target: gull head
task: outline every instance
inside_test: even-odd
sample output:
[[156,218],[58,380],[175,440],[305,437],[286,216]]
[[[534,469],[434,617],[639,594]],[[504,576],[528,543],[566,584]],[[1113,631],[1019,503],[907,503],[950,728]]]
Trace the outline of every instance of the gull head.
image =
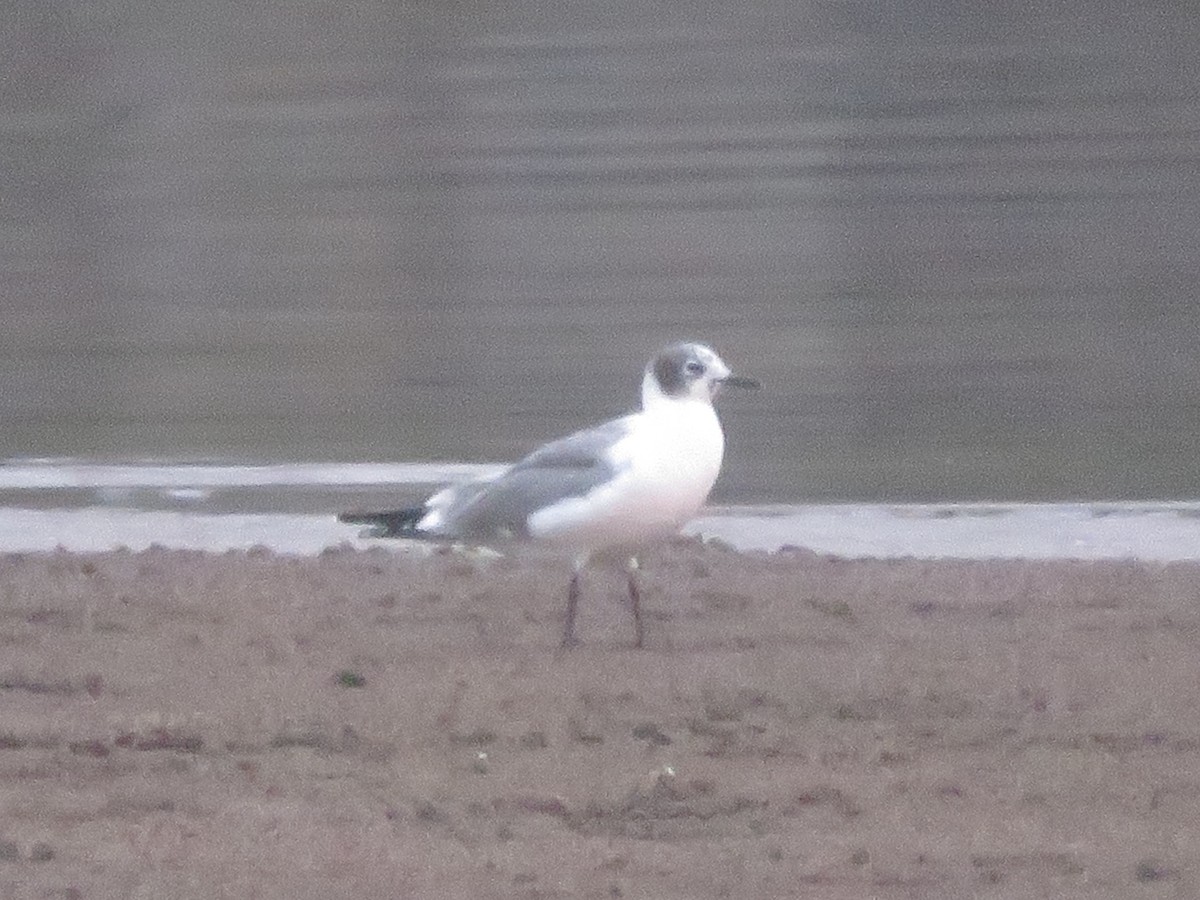
[[722,386],[745,388],[758,388],[758,383],[751,379],[734,376],[728,366],[711,348],[699,343],[680,342],[666,347],[658,352],[646,367],[642,388],[643,406],[649,406],[663,400],[674,401],[695,400],[710,404]]

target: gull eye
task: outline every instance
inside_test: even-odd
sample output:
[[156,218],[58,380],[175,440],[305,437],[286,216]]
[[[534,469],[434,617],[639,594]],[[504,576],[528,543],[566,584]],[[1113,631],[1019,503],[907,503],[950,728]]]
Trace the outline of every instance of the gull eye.
[[685,364],[685,371],[692,376],[700,376],[704,374],[705,370],[705,366],[701,363],[692,359]]

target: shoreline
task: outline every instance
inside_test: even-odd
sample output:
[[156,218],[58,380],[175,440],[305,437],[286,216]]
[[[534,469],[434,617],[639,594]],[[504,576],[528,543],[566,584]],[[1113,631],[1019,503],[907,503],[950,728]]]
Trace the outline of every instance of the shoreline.
[[[683,535],[719,541],[746,552],[776,552],[790,546],[852,559],[1127,559],[1166,562],[1200,559],[1200,502],[1124,503],[1064,504],[844,504],[711,508],[684,527]],[[114,505],[67,506],[0,506],[0,552],[49,552],[59,548],[76,552],[100,552],[121,547],[138,550],[153,546],[219,552],[260,547],[283,553],[309,556],[336,547],[385,547],[397,552],[429,549],[409,542],[360,538],[360,530],[337,522],[332,512],[261,511],[272,506],[270,498],[244,497],[229,510],[213,511],[191,495],[159,499],[163,509]],[[337,501],[325,498],[309,502],[338,509]]]
[[[0,551],[101,551],[122,546],[137,550],[152,546],[219,551],[259,546],[283,553],[310,555],[338,546],[404,548],[401,542],[363,540],[358,529],[334,521],[337,510],[399,507],[421,502],[435,485],[496,474],[503,466],[446,462],[313,462],[263,463],[228,461],[46,459],[10,459],[0,462]],[[720,541],[744,551],[771,552],[792,546],[848,558],[990,559],[1141,559],[1167,562],[1200,559],[1200,500],[1034,502],[816,503],[709,506],[682,533]]]

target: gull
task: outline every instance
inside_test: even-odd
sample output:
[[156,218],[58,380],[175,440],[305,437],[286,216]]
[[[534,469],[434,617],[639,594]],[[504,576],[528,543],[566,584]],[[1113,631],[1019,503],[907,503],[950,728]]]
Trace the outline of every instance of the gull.
[[735,376],[714,350],[700,343],[681,342],[665,347],[652,358],[643,372],[640,410],[547,443],[496,476],[442,488],[419,507],[377,513],[342,513],[339,521],[372,526],[367,535],[499,546],[525,541],[573,556],[561,648],[576,646],[575,624],[582,570],[594,558],[624,557],[627,564],[629,597],[635,632],[634,647],[643,647],[644,636],[637,579],[638,553],[647,546],[675,535],[701,508],[718,476],[724,453],[724,435],[712,402],[722,387],[757,388],[755,380]]

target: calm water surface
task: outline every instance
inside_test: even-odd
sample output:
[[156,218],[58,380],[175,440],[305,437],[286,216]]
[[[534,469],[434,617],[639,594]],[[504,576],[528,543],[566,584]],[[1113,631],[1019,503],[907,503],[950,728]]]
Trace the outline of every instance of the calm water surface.
[[646,356],[680,335],[707,340],[766,390],[722,398],[730,450],[717,501],[1189,498],[1200,495],[1200,303],[1200,17],[1189,4],[846,2],[693,5],[504,3],[297,3],[260,13],[202,2],[148,9],[124,0],[17,4],[0,33],[0,457],[280,460],[505,460],[558,433],[631,408]]

